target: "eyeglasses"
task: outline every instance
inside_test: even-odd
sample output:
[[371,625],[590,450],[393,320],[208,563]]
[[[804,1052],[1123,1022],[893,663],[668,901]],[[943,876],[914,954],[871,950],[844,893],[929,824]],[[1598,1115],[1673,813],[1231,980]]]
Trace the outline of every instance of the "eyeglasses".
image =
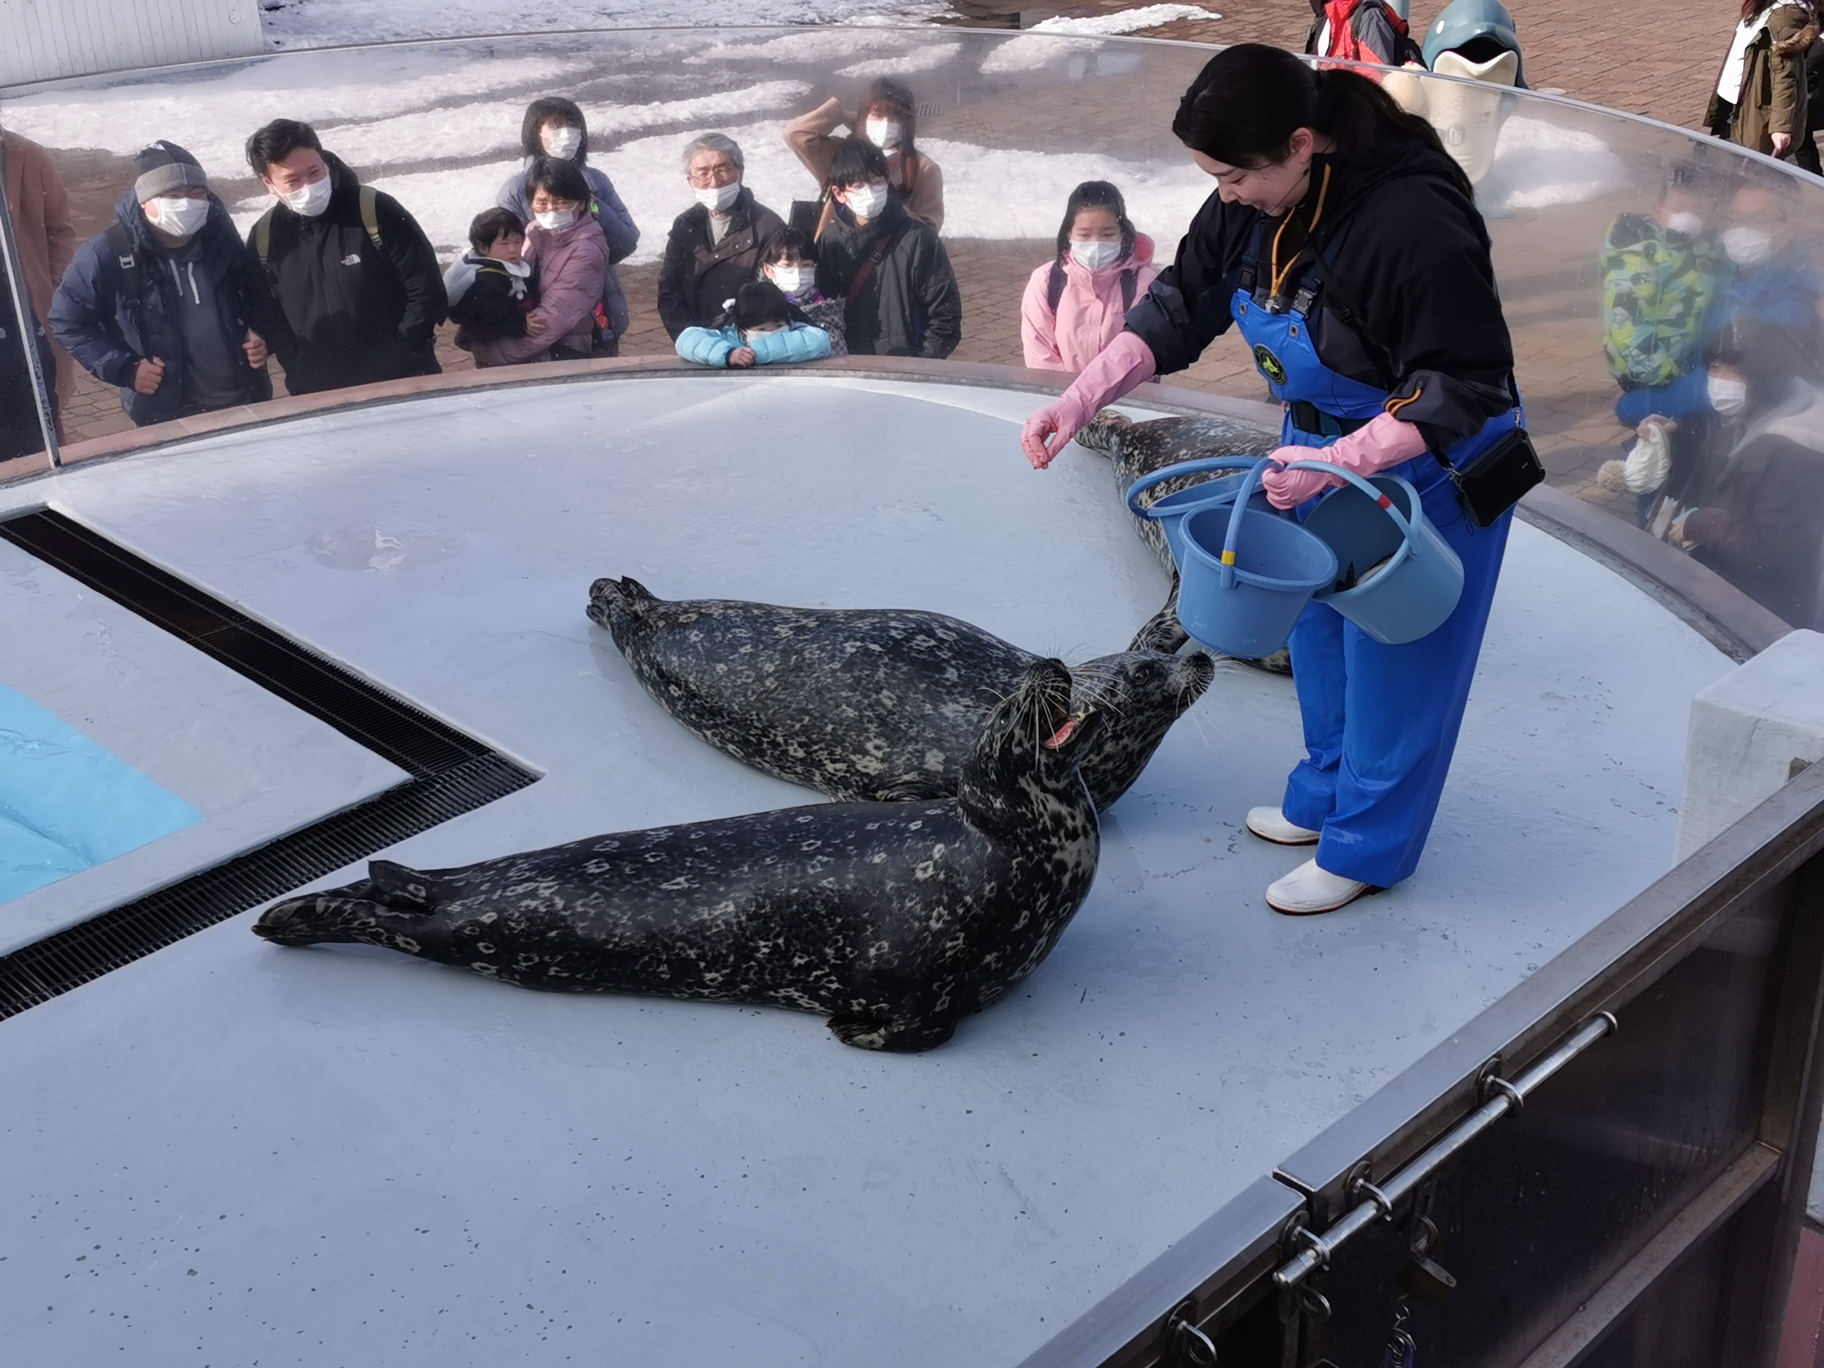
[[727,159],[707,165],[693,166],[687,173],[687,179],[692,186],[700,188],[710,188],[723,186],[734,182],[739,179],[740,171],[733,161]]

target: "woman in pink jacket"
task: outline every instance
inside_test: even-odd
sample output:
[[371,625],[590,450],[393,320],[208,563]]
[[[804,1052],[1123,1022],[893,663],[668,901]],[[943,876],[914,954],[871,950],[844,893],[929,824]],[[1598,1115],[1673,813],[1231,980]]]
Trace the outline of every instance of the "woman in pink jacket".
[[1106,181],[1091,181],[1080,184],[1071,194],[1057,240],[1057,257],[1033,271],[1023,297],[1021,327],[1025,363],[1028,367],[1077,372],[1123,331],[1125,312],[1148,288],[1157,273],[1152,264],[1154,245],[1148,236],[1138,233],[1127,216],[1120,190]]
[[609,262],[608,246],[590,210],[590,190],[578,166],[565,158],[539,157],[527,171],[527,198],[535,220],[527,226],[522,257],[535,267],[539,303],[528,317],[526,337],[504,337],[477,342],[473,352],[478,366],[495,366],[547,359],[554,348],[586,358],[591,353],[596,323],[596,309],[602,298]]

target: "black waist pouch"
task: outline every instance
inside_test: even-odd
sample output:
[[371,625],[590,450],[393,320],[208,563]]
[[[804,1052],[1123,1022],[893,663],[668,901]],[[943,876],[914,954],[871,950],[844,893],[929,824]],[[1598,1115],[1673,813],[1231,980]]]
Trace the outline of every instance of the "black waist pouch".
[[1450,476],[1456,487],[1458,501],[1477,526],[1487,528],[1511,508],[1530,490],[1544,481],[1545,471],[1525,429],[1516,427],[1469,461],[1450,467]]

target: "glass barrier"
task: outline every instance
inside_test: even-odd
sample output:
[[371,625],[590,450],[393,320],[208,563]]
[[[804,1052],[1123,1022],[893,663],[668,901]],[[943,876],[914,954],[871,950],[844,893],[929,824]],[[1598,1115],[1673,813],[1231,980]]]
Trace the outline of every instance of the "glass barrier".
[[[576,99],[588,120],[589,165],[606,174],[640,237],[615,268],[627,308],[619,355],[673,355],[656,296],[671,221],[693,202],[681,155],[697,134],[721,131],[740,146],[746,186],[783,219],[815,217],[818,182],[786,144],[788,123],[836,99],[823,126],[837,128],[872,81],[892,77],[915,93],[917,150],[941,169],[941,234],[961,289],[961,338],[950,359],[1022,365],[1021,306],[1030,278],[1051,260],[1067,195],[1085,179],[1115,182],[1155,264],[1164,264],[1211,185],[1168,131],[1178,99],[1211,50],[1186,44],[954,30],[850,28],[616,31],[293,52],[252,60],[80,80],[0,98],[0,124],[45,148],[71,190],[78,238],[101,233],[133,180],[131,155],[156,136],[191,150],[244,233],[271,203],[243,157],[246,134],[275,116],[305,119],[362,180],[400,200],[449,268],[467,248],[470,223],[521,170],[521,125],[530,99],[558,93]],[[1471,177],[1488,224],[1531,428],[1554,485],[1708,567],[1792,626],[1818,624],[1824,511],[1824,396],[1815,359],[1824,279],[1816,262],[1824,185],[1695,134],[1550,97],[1403,72],[1389,89],[1433,122]],[[132,428],[118,391],[57,356],[63,433],[79,458],[84,441]],[[1247,350],[1232,333],[1167,384],[1248,399],[1267,397]],[[473,366],[448,322],[438,328],[436,358],[444,371]],[[14,206],[27,265],[48,252],[28,206]],[[290,388],[274,361],[274,393]]]

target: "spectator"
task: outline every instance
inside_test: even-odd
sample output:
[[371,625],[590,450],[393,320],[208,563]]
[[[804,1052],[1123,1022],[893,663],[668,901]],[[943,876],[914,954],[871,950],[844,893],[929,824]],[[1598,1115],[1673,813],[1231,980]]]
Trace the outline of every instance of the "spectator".
[[[20,257],[33,310],[39,323],[47,326],[51,299],[76,250],[77,236],[71,220],[69,195],[53,160],[43,147],[14,133],[0,131],[0,153],[5,165],[5,194],[11,210]],[[67,352],[53,343],[58,408],[68,401],[74,381],[74,362]]]
[[737,143],[720,133],[696,137],[684,150],[684,171],[698,203],[678,216],[672,225],[658,282],[658,309],[664,326],[673,341],[689,326],[713,326],[741,285],[755,279],[766,247],[784,226],[778,215],[760,204],[742,183],[744,159]]
[[245,150],[254,173],[280,202],[253,225],[246,249],[250,319],[256,332],[267,338],[285,371],[288,392],[297,394],[439,372],[432,336],[447,307],[435,252],[414,218],[390,196],[366,186],[334,154],[326,153],[307,124],[280,118],[250,136]]
[[1028,281],[1022,304],[1021,329],[1025,363],[1028,367],[1078,372],[1124,329],[1126,312],[1138,296],[1144,295],[1157,273],[1153,267],[1154,244],[1150,238],[1137,232],[1126,214],[1123,198],[1116,186],[1104,181],[1089,181],[1078,185],[1069,197],[1052,261],[1035,269]]
[[1793,161],[1815,175],[1824,174],[1817,143],[1818,134],[1824,127],[1824,34],[1814,38],[1806,50],[1804,63],[1807,97],[1806,137],[1793,152]]
[[[0,268],[0,462],[45,450],[45,444],[37,395],[32,384],[30,370],[7,273]],[[48,379],[53,364],[49,341],[34,320],[34,342],[39,351],[40,363]]]
[[514,213],[523,224],[532,220],[525,175],[536,157],[549,156],[570,159],[581,169],[591,192],[589,211],[599,225],[608,249],[609,264],[602,299],[610,331],[598,347],[603,354],[616,355],[630,323],[627,301],[614,266],[633,252],[639,240],[639,231],[609,178],[601,170],[587,164],[589,137],[585,119],[579,107],[569,99],[553,96],[534,100],[527,109],[522,126],[522,149],[525,159],[523,171],[508,178],[497,195],[497,205]]
[[841,144],[830,166],[830,187],[841,210],[820,241],[816,283],[827,296],[844,299],[847,346],[851,355],[910,355],[938,359],[949,356],[960,341],[962,309],[958,287],[948,256],[934,228],[907,213],[889,182],[885,156],[874,142],[852,137]]
[[[784,141],[825,190],[829,188],[832,163],[843,140],[834,137],[834,129],[846,123],[853,136],[865,137],[886,153],[889,183],[896,189],[908,213],[937,232],[942,230],[945,213],[942,169],[916,147],[917,106],[910,90],[895,80],[884,79],[874,82],[863,95],[854,119],[847,118],[835,97],[787,124]],[[834,213],[827,195],[812,237],[820,240]]]
[[1397,67],[1424,62],[1418,45],[1410,38],[1406,21],[1383,0],[1310,0],[1314,21],[1306,39],[1305,53],[1319,57]]
[[761,277],[777,286],[809,323],[825,332],[830,342],[830,356],[847,356],[843,301],[826,297],[815,285],[817,254],[815,245],[807,235],[788,226],[775,236],[762,255]]
[[135,156],[136,183],[115,205],[116,223],[78,249],[54,296],[48,318],[55,337],[93,376],[120,389],[122,407],[135,424],[143,425],[271,398],[272,387],[265,370],[268,351],[257,329],[250,329],[242,244],[223,203],[209,190],[205,174],[193,156],[175,144],[159,140]]
[[694,327],[685,329],[676,341],[676,350],[683,359],[704,365],[740,368],[779,363],[799,363],[822,359],[831,353],[829,334],[805,321],[776,284],[763,280],[742,285],[722,326],[716,329]]
[[1818,622],[1820,550],[1824,543],[1824,395],[1797,339],[1781,335],[1777,329],[1751,323],[1724,332],[1711,350],[1707,392],[1723,423],[1720,468],[1700,507],[1688,513],[1673,530],[1673,537],[1709,566],[1791,625],[1809,628]]
[[1739,22],[1718,77],[1705,119],[1712,134],[1750,149],[1782,158],[1798,150],[1806,139],[1809,107],[1804,56],[1818,33],[1818,25],[1809,0],[1742,0]]
[[542,359],[580,359],[592,356],[605,274],[609,268],[608,246],[589,211],[590,190],[580,168],[573,162],[559,157],[536,157],[526,179],[534,221],[525,228],[524,260],[536,271],[539,303],[527,319],[527,335],[478,342],[473,349],[478,366],[506,365]]
[[528,314],[538,301],[531,284],[532,266],[521,259],[525,242],[523,222],[509,210],[495,207],[475,217],[469,231],[470,251],[443,274],[450,319],[459,325],[454,345],[472,352],[478,342],[528,336]]

